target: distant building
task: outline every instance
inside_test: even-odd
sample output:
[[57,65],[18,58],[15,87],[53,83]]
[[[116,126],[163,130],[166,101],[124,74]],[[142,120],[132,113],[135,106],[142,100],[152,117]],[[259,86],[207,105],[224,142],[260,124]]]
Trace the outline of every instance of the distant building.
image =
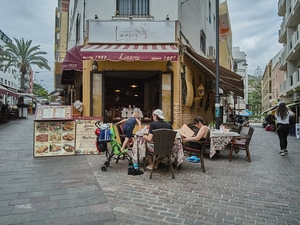
[[[280,87],[279,96],[287,103],[292,103],[297,102],[297,104],[293,104],[293,107],[299,107],[300,103],[300,17],[299,19],[300,11],[300,0],[278,0],[278,15],[283,17],[279,32],[279,42],[283,44],[283,51],[279,59],[279,69],[284,72],[284,80]],[[297,117],[300,115],[296,115]]]
[[[14,67],[9,67],[5,73],[3,68],[0,68],[0,85],[2,85],[9,91],[0,91],[3,96],[4,102],[6,103],[15,104],[16,102],[17,95],[11,90],[9,89],[15,89],[15,90],[19,89],[19,71]],[[0,31],[0,44],[2,47],[6,44],[13,41],[1,30]]]

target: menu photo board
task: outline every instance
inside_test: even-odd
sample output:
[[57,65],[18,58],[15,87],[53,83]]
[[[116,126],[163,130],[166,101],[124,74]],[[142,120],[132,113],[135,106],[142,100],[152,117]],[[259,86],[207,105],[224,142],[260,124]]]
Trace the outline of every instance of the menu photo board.
[[73,155],[75,154],[75,121],[34,121],[34,157],[47,156]]
[[73,119],[72,106],[66,105],[57,106],[43,105],[38,105],[35,115],[35,120],[71,120]]
[[75,119],[76,129],[76,145],[75,154],[99,154],[98,150],[97,149],[97,137],[95,134],[95,130],[97,129],[96,122],[100,122],[97,124],[101,125],[102,123],[102,117],[79,117]]

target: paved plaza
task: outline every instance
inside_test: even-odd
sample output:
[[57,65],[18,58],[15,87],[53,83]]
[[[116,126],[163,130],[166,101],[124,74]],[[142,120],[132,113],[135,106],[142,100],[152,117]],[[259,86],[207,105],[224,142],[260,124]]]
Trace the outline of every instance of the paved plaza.
[[175,170],[175,180],[163,167],[153,173],[153,179],[149,179],[149,172],[139,176],[127,175],[128,161],[121,161],[116,165],[114,159],[105,173],[100,168],[106,159],[105,155],[89,155],[33,158],[33,115],[26,119],[13,120],[6,124],[0,124],[0,224],[45,225],[58,225],[103,224],[107,225],[128,224],[148,225],[153,224],[184,224],[188,225],[209,224],[300,224],[300,140],[288,136],[288,156],[279,156],[279,141],[274,132],[266,132],[259,123],[253,125],[255,129],[250,148],[252,163],[247,162],[245,150],[234,155],[232,162],[228,161],[229,151],[222,151],[212,159],[205,157],[206,173],[201,172],[200,163],[184,162],[182,170]]

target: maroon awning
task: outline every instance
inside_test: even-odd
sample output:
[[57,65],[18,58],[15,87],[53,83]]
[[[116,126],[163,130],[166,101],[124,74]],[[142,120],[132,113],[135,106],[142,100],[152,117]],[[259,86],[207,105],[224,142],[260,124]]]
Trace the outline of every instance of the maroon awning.
[[63,62],[62,63],[62,70],[70,71],[71,70],[82,71],[82,62],[83,58],[81,53],[80,50],[83,46],[84,45],[75,45],[74,47],[69,50],[68,50],[66,54]]
[[83,63],[83,58],[81,53],[80,50],[83,46],[84,45],[76,45],[69,50],[68,50],[62,63],[61,83],[62,85],[73,84],[74,84],[74,80],[76,71],[82,71]]
[[84,59],[91,59],[99,61],[107,61],[105,60],[114,61],[177,61],[179,52],[176,45],[170,44],[151,44],[147,45],[143,44],[108,45],[88,45],[81,48],[81,53]]
[[0,94],[5,94],[11,96],[13,96],[17,98],[19,97],[19,94],[13,91],[8,89],[5,87],[1,85],[0,86]]

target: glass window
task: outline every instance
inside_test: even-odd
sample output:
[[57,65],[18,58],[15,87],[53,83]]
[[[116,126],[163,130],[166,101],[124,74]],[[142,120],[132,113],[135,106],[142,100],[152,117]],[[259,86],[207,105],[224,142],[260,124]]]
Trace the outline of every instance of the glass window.
[[200,48],[205,55],[206,55],[206,36],[203,30],[201,30],[200,33]]
[[77,15],[76,24],[76,43],[77,45],[80,40],[80,26],[81,18],[80,14]]
[[142,17],[143,16],[149,15],[149,0],[117,0],[117,4],[116,15],[125,16],[129,16],[131,15],[138,16]]

